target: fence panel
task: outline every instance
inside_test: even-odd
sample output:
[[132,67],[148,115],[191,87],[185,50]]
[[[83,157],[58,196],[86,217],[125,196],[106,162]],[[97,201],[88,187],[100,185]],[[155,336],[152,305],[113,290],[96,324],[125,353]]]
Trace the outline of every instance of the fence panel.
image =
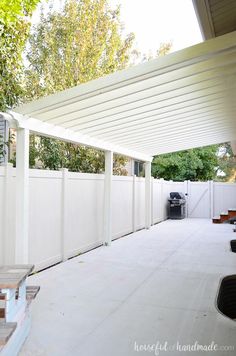
[[112,184],[112,239],[115,239],[129,233],[133,231],[133,177],[114,176]]
[[[36,270],[42,269],[62,260],[76,255],[103,243],[103,212],[104,190],[104,175],[92,174],[72,173],[65,170],[57,172],[56,171],[30,170],[29,189],[29,262],[36,265]],[[189,218],[209,218],[211,214],[218,215],[222,212],[236,207],[236,184],[203,182],[176,182],[152,179],[152,224],[165,220],[167,216],[168,199],[170,191],[188,192],[188,204]],[[127,177],[113,176],[112,205],[112,239],[116,238],[145,227],[145,179],[137,177]],[[5,167],[0,167],[0,263],[14,263],[16,233],[15,228],[15,180],[16,170],[9,165]]]
[[58,262],[62,260],[61,247],[61,195],[62,185],[61,172],[36,170],[30,170],[29,189],[29,262],[36,265],[36,269],[41,269]]
[[145,179],[143,178],[137,177],[135,181],[136,182],[135,193],[135,230],[137,230],[141,229],[145,227]]
[[236,208],[236,184],[234,183],[214,183],[214,212],[213,216],[219,216],[221,212],[226,212],[231,208]]
[[211,216],[211,205],[210,186],[209,182],[188,182],[188,217],[191,218],[210,218]]
[[152,197],[152,222],[153,224],[161,222],[163,219],[163,201],[162,203],[163,197],[163,185],[162,180],[155,179],[153,180]]
[[67,258],[95,247],[101,244],[102,240],[103,214],[103,200],[104,176],[102,175],[75,173],[68,172],[68,174],[66,204],[66,215],[65,230],[66,234],[64,237],[65,242],[64,242],[66,251],[65,254]]

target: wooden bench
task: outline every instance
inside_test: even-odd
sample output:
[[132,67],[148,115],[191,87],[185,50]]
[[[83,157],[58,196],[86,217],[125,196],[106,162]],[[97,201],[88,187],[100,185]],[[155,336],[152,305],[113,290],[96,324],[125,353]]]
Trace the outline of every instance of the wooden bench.
[[17,356],[28,334],[30,326],[30,311],[28,306],[38,293],[40,288],[39,286],[26,286],[26,279],[33,269],[34,265],[14,265],[10,266],[0,266],[0,355],[9,356]]

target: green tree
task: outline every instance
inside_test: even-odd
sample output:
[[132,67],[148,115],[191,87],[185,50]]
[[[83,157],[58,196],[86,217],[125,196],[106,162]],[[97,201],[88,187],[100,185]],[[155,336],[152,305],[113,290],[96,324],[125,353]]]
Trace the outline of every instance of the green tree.
[[22,94],[22,88],[21,83],[23,66],[22,55],[29,32],[30,27],[30,23],[29,19],[38,1],[39,0],[1,0],[0,5],[0,111],[4,111],[17,103],[18,99]]
[[48,14],[41,13],[40,22],[32,29],[27,52],[27,58],[29,65],[25,72],[26,98],[30,100],[69,88],[124,68],[127,66],[134,37],[132,33],[123,39],[121,31],[120,12],[119,7],[113,11],[109,8],[107,0],[67,0],[64,5],[63,9],[60,11],[51,10]]
[[218,167],[217,171],[218,175],[218,180],[221,181],[236,182],[236,157],[233,153],[230,143],[225,143],[219,146],[218,155]]
[[[50,138],[32,135],[30,137],[30,167],[41,166],[43,169],[58,170],[62,168],[67,168],[73,172],[99,173],[103,173],[105,168],[105,155],[103,151],[98,150],[76,144],[65,142]],[[114,156],[114,160],[113,175],[127,175],[127,171],[124,167],[127,161],[126,157],[116,154]],[[12,162],[15,166],[15,157]]]
[[154,177],[159,178],[163,178],[167,180],[180,181],[188,180],[197,181],[202,181],[215,179],[216,177],[218,163],[218,159],[217,155],[218,151],[218,145],[211,146],[199,148],[178,152],[156,156],[154,158],[152,166],[152,173]]
[[[69,88],[124,68],[128,65],[129,57],[134,37],[133,33],[123,39],[120,20],[120,9],[110,10],[107,0],[66,0],[62,11],[51,11],[45,15],[42,11],[39,24],[33,27],[26,56],[28,61],[28,66],[25,72],[25,100],[30,100]],[[104,170],[104,153],[100,151],[90,148],[47,138],[39,138],[32,143],[31,148],[33,152],[31,164],[39,160],[44,168],[55,169],[66,167],[72,171],[99,173]],[[124,166],[127,160],[124,156],[117,156],[115,162],[115,173],[125,174]]]

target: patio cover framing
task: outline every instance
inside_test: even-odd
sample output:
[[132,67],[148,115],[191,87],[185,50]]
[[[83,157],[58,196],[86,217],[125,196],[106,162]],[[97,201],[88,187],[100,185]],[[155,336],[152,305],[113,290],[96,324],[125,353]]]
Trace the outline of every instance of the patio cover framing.
[[151,162],[154,155],[236,140],[236,135],[236,31],[228,34],[199,44],[151,61],[66,90],[18,107],[14,111],[4,115],[11,125],[16,127],[18,132],[17,149],[17,232],[16,263],[28,263],[27,247],[28,239],[28,175],[29,131],[48,136],[101,149],[106,152],[104,202],[104,243],[109,245],[111,241],[111,209],[113,152],[145,161],[146,190],[146,228],[150,228],[151,190]]

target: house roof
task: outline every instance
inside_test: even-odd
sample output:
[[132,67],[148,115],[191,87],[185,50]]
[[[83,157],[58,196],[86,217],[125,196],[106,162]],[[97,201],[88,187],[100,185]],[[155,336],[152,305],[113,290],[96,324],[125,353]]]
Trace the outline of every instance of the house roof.
[[193,0],[193,3],[200,27],[204,39],[208,39],[223,35],[232,32],[236,30],[236,0]]
[[102,149],[109,150],[143,160],[150,160],[153,155],[170,152],[229,141],[236,139],[236,32],[232,32],[171,54],[92,81],[15,108],[14,112],[19,125],[39,133],[97,147]]

